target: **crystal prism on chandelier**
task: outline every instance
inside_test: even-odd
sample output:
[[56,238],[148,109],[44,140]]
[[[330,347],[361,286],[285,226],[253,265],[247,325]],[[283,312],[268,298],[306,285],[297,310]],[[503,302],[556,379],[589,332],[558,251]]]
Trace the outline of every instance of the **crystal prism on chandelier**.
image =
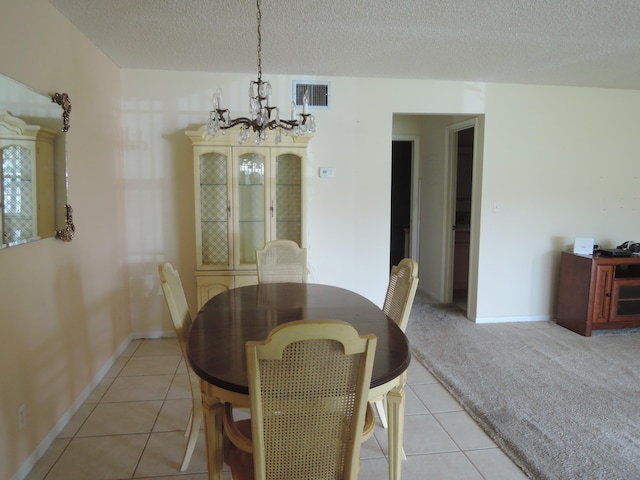
[[270,82],[262,80],[261,47],[261,17],[260,0],[257,0],[257,36],[258,80],[250,82],[249,91],[249,117],[239,117],[232,120],[229,109],[222,108],[222,100],[221,89],[217,90],[213,97],[213,106],[207,124],[208,133],[213,136],[221,132],[224,134],[227,129],[240,126],[240,132],[238,138],[238,143],[243,144],[251,137],[251,132],[255,132],[255,143],[259,144],[261,140],[267,140],[269,130],[275,130],[275,144],[280,143],[282,134],[296,136],[317,131],[315,117],[308,113],[308,93],[304,94],[302,114],[297,112],[295,102],[291,101],[290,120],[281,119],[279,108],[271,104],[272,88]]

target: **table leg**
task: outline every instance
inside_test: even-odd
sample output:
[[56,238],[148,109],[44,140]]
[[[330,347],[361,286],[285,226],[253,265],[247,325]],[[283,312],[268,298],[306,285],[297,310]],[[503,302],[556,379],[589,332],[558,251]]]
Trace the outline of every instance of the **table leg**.
[[389,464],[389,480],[400,480],[402,463],[403,451],[402,443],[403,441],[405,398],[405,391],[404,389],[405,379],[404,375],[399,385],[395,387],[387,393],[387,403],[388,409],[387,413],[388,421],[388,442]]
[[207,462],[208,470],[208,480],[222,480],[223,452],[223,425],[222,416],[224,412],[224,405],[218,400],[214,398],[209,398],[203,392],[202,406],[204,417]]

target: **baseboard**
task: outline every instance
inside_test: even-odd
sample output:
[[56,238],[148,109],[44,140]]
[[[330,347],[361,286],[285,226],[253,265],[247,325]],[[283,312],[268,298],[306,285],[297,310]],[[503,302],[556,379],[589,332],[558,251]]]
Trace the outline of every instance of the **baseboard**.
[[533,315],[531,316],[515,316],[493,317],[477,317],[475,321],[476,324],[499,323],[524,322],[549,321],[555,318],[553,315]]

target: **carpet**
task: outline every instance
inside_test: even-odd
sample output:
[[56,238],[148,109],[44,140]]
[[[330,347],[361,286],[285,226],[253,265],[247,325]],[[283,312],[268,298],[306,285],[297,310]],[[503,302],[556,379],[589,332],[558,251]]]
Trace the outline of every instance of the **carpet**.
[[407,330],[413,354],[445,387],[493,440],[530,478],[568,480],[573,479],[640,480],[640,329],[599,332],[591,337],[582,337],[550,321],[494,324],[476,324],[465,318],[456,307],[429,303],[427,296],[417,293]]

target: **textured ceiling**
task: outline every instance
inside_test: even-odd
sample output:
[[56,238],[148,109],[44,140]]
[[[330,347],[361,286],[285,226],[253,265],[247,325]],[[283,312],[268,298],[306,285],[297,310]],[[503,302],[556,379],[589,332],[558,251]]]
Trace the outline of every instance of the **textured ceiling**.
[[[435,79],[640,89],[640,0],[262,0],[262,61],[264,75],[275,74],[404,78]],[[251,73],[257,72],[256,7],[253,0],[48,0],[121,68]]]

